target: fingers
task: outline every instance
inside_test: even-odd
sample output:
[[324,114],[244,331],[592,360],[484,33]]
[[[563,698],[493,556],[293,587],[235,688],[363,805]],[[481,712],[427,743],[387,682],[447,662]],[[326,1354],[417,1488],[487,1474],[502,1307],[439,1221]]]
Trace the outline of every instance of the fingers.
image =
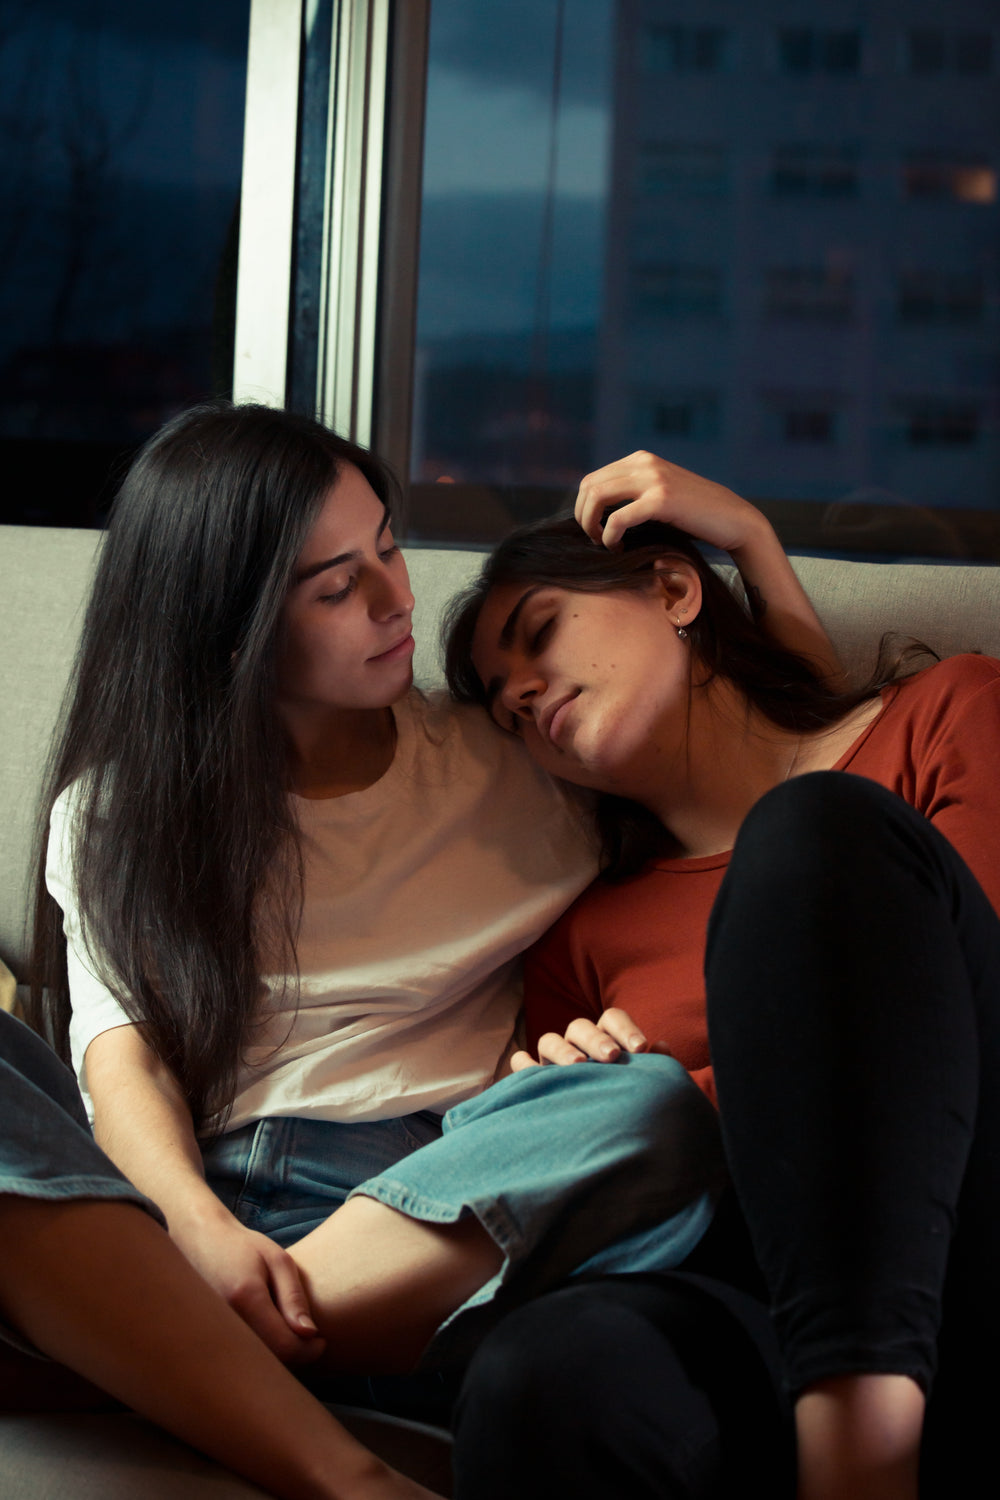
[[280,1360],[288,1364],[307,1363],[319,1357],[325,1348],[325,1342],[319,1335],[311,1316],[297,1267],[286,1252],[262,1235],[255,1260],[236,1284],[229,1289],[226,1300]]
[[606,1033],[626,1051],[636,1053],[655,1049],[648,1044],[646,1036],[625,1010],[618,1008],[610,1008],[603,1012],[598,1024]]
[[565,1042],[577,1049],[580,1055],[594,1061],[603,1062],[613,1062],[621,1055],[622,1047],[600,1026],[585,1018],[578,1018],[568,1025],[565,1035]]
[[[591,539],[610,549],[619,546],[626,531],[651,519],[670,524],[727,552],[746,546],[767,524],[762,514],[748,502],[725,487],[648,452],[639,451],[587,475],[581,483],[575,507],[575,517]],[[603,524],[604,514],[613,506],[617,507]]]
[[560,1066],[572,1065],[589,1060],[588,1055],[563,1037],[557,1033],[548,1033],[540,1037],[538,1044],[539,1061],[545,1064],[552,1064]]
[[[546,1033],[538,1041],[538,1063],[565,1066],[587,1061],[614,1062],[625,1053],[656,1052],[671,1056],[669,1048],[662,1042],[649,1043],[645,1035],[625,1010],[609,1007],[596,1023],[588,1018],[577,1018],[570,1022],[564,1034]],[[518,1051],[511,1058],[511,1071],[519,1071],[538,1064],[527,1051]]]
[[318,1330],[312,1315],[298,1265],[281,1247],[273,1246],[278,1255],[269,1258],[270,1287],[273,1300],[289,1328],[301,1338],[314,1338],[318,1336]]
[[[594,542],[610,545],[606,528],[602,525],[604,513],[608,507],[629,499],[636,500],[672,466],[646,452],[637,452],[589,474],[581,481],[574,512],[577,521]],[[612,527],[612,536],[620,536],[627,526]],[[640,519],[650,519],[656,513],[654,507]],[[629,524],[638,524],[638,519]]]

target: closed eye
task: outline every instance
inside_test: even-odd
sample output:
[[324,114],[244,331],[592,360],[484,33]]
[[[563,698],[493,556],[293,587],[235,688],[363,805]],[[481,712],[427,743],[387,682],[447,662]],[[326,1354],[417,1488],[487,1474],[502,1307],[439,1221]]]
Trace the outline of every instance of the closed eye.
[[354,591],[357,585],[357,581],[356,577],[351,577],[343,588],[328,594],[319,596],[319,602],[333,604],[337,604],[346,600]]
[[532,651],[539,651],[547,640],[555,621],[555,616],[551,616],[538,627],[529,638],[529,646]]

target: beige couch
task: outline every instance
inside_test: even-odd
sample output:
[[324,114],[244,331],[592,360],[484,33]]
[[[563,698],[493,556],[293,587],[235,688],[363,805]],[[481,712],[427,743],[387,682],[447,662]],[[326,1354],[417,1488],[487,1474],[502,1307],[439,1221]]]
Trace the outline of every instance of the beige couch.
[[[3,590],[3,623],[0,656],[0,954],[16,976],[24,971],[27,882],[38,788],[47,746],[70,667],[99,536],[92,532],[0,526]],[[32,1500],[143,1495],[151,1500],[182,1495],[194,1500],[260,1493],[132,1417],[122,1414],[0,1415],[0,1494]],[[893,628],[920,637],[944,655],[975,648],[1000,656],[1000,568],[869,564],[803,558],[797,566],[846,662],[860,673],[870,661],[882,633]],[[417,678],[426,686],[439,680],[437,626],[443,604],[478,569],[479,555],[467,551],[413,550],[407,556],[416,596]],[[434,1488],[445,1489],[447,1454],[440,1435],[360,1416],[350,1419],[367,1425],[365,1438]]]

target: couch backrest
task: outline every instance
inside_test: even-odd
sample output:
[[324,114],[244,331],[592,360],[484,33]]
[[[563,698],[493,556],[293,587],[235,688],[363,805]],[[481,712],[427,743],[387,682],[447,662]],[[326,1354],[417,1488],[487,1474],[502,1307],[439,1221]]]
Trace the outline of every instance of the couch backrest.
[[[70,670],[99,540],[99,533],[47,528],[0,527],[4,609],[0,648],[0,956],[17,972],[24,966],[27,883],[42,768]],[[893,628],[916,635],[945,655],[976,648],[1000,657],[1000,568],[869,564],[805,558],[795,564],[850,668],[864,671],[883,632]],[[414,665],[418,682],[429,687],[440,680],[438,641],[441,612],[446,602],[477,574],[482,554],[459,550],[411,549],[406,553],[417,601],[414,622],[418,646]]]

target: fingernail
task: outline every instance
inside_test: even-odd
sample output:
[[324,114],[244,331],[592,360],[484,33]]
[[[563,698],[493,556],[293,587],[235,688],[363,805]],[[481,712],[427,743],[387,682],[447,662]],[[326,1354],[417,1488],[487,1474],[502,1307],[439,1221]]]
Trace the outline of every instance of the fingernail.
[[298,1319],[299,1326],[308,1333],[313,1334],[317,1334],[318,1330],[317,1326],[313,1320],[306,1315],[302,1314]]
[[600,1052],[602,1057],[609,1060],[617,1055],[620,1049],[614,1043],[606,1042],[601,1044]]
[[642,1033],[635,1032],[628,1039],[628,1046],[631,1051],[638,1051],[644,1046],[646,1040]]

